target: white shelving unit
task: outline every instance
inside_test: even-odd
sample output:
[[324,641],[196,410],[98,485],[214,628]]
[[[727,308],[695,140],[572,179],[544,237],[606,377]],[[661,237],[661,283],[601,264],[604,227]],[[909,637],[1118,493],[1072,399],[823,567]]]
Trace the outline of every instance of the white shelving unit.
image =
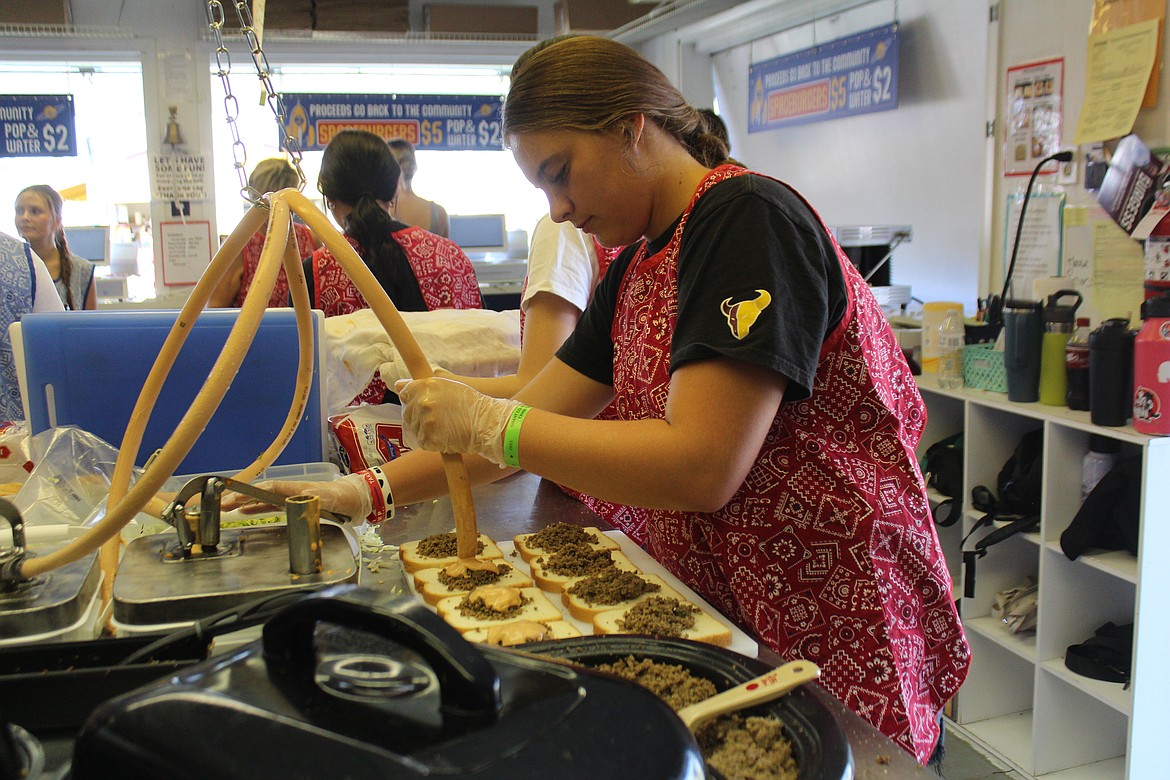
[[[1128,426],[1116,428],[1092,425],[1088,413],[1031,403],[1011,403],[1005,394],[969,389],[943,390],[932,374],[917,378],[928,409],[928,421],[919,452],[939,439],[964,430],[965,511],[961,522],[938,531],[958,593],[962,595],[962,538],[982,515],[970,506],[970,488],[983,484],[996,492],[996,477],[1025,431],[1044,429],[1044,473],[1041,521],[1038,532],[1018,535],[993,546],[977,563],[974,595],[961,598],[961,612],[973,655],[972,671],[957,697],[955,719],[964,731],[1022,772],[1049,780],[1135,780],[1165,776],[1165,728],[1170,687],[1170,613],[1158,600],[1170,592],[1170,439],[1141,435]],[[1060,537],[1080,508],[1081,465],[1091,432],[1121,441],[1123,455],[1142,455],[1141,519],[1138,556],[1122,551],[1091,551],[1070,562],[1059,546]],[[1064,667],[1065,648],[1084,641],[1106,622],[1134,624],[1134,651],[1130,688],[1077,675]],[[1029,574],[1039,582],[1038,628],[1033,636],[1012,635],[990,613],[996,592],[1022,583]],[[976,542],[988,529],[973,533],[968,549]]]

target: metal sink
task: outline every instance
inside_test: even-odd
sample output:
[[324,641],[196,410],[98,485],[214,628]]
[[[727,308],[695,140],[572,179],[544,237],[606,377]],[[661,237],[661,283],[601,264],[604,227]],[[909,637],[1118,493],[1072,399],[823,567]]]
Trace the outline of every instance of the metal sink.
[[128,544],[116,574],[113,591],[113,617],[123,626],[188,623],[256,599],[289,591],[357,581],[359,566],[344,531],[336,525],[321,524],[322,566],[320,573],[304,575],[290,574],[288,535],[287,526],[222,530],[218,555],[202,558],[181,556],[177,534],[170,532],[137,539]]

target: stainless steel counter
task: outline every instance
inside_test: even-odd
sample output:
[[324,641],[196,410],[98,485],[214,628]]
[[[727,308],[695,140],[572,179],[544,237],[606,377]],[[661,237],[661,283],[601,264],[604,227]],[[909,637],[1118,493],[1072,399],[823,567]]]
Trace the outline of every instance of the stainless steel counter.
[[[473,493],[479,531],[503,542],[516,534],[531,532],[557,521],[583,526],[597,526],[607,530],[610,526],[579,502],[568,496],[553,484],[530,474],[520,472],[496,483],[475,488]],[[935,776],[933,771],[925,768],[887,737],[844,706],[817,684],[814,692],[844,729],[853,751],[856,780],[866,780],[914,778],[924,780]],[[396,518],[378,527],[378,535],[388,546],[454,530],[454,517],[449,499],[443,499],[399,509]],[[378,573],[363,572],[363,584],[371,587],[404,588],[398,579],[401,570],[391,552],[385,552]],[[766,648],[761,648],[760,659],[776,666],[783,660]]]
[[[552,484],[530,474],[518,473],[497,483],[474,489],[478,529],[498,540],[507,540],[516,534],[535,531],[550,523],[558,521],[584,526],[609,527],[604,521]],[[917,763],[910,755],[839,702],[817,684],[812,691],[843,728],[853,753],[856,780],[928,780],[936,775]],[[454,518],[449,499],[442,499],[399,509],[397,518],[376,528],[377,534],[387,546],[453,530]],[[406,593],[406,585],[395,549],[390,548],[365,554],[360,579],[362,585],[392,593]],[[70,759],[72,737],[40,735],[46,750],[48,768],[61,767]],[[763,647],[759,659],[778,666],[782,659]]]

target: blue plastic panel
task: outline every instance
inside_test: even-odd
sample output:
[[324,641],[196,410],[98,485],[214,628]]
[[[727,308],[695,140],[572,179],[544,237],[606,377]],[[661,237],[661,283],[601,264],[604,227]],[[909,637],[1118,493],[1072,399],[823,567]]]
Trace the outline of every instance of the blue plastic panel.
[[[50,427],[50,403],[58,425],[75,425],[120,448],[126,425],[147,377],[178,316],[177,310],[101,310],[26,315],[21,322],[31,433],[36,434]],[[205,430],[175,473],[185,474],[224,472],[248,466],[274,440],[288,412],[295,386],[298,349],[295,315],[291,309],[267,310],[237,375]],[[238,309],[205,311],[197,318],[153,410],[135,462],[141,467],[154,451],[165,444],[204,383],[238,316]],[[320,346],[314,348],[313,382],[307,409],[294,435],[275,464],[318,463],[324,459],[323,420],[320,367]],[[314,311],[314,345],[320,345],[321,314]]]

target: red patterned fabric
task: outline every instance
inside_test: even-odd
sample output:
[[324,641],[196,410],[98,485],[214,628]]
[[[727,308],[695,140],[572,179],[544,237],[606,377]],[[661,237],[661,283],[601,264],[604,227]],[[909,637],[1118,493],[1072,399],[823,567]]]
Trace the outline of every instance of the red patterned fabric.
[[[717,513],[645,512],[647,549],[678,577],[786,659],[810,659],[822,668],[821,683],[836,697],[925,763],[938,738],[937,713],[965,679],[971,657],[952,596],[952,584],[934,529],[914,451],[925,422],[925,408],[888,323],[864,281],[837,246],[849,304],[839,325],[823,345],[811,398],[782,404],[756,461],[737,494]],[[641,249],[623,280],[613,326],[615,403],[621,419],[663,418],[669,383],[669,359],[678,305],[677,264],[679,243],[695,201],[714,184],[747,171],[727,166],[715,170],[700,186],[667,247],[651,258]],[[661,327],[640,325],[652,319]]]
[[[265,241],[265,231],[259,231],[250,239],[242,251],[244,267],[240,287],[232,303],[233,307],[241,307],[254,278]],[[281,267],[267,305],[269,307],[287,307],[289,299],[289,284],[285,269]],[[314,238],[308,227],[294,222],[292,226],[298,249],[298,255],[302,260],[312,255],[315,249]]]
[[[452,241],[417,227],[409,227],[391,234],[404,251],[420,287],[427,310],[446,309],[478,309],[484,307],[474,269],[470,260],[460,247]],[[313,254],[313,275],[316,304],[327,317],[343,315],[370,307],[364,297],[326,247]],[[350,404],[381,404],[387,388],[379,376],[375,376],[362,392]],[[363,250],[350,236],[345,237],[360,256]]]
[[[603,519],[641,545],[645,542],[646,511],[640,508],[611,503],[561,485],[557,485],[567,494],[578,500]],[[626,247],[609,248],[602,246],[595,236],[590,235],[598,262],[598,280],[602,279],[611,264]],[[617,419],[612,403],[597,415],[597,419]],[[522,309],[520,316],[521,340],[523,340],[525,316]],[[527,277],[523,285],[526,289]],[[521,300],[524,294],[522,289]]]
[[609,248],[602,246],[595,236],[590,234],[597,256],[599,269],[598,277],[599,281],[605,274],[610,265],[626,247],[619,247]]

